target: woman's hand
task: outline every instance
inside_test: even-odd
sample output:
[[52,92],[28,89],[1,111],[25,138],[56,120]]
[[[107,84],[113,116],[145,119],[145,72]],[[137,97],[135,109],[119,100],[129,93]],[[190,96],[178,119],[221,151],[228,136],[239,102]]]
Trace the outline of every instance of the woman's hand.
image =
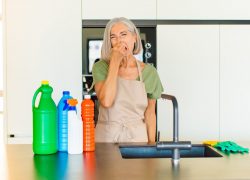
[[118,43],[112,48],[110,60],[111,62],[116,64],[119,68],[122,65],[127,63],[127,58],[130,53],[129,54],[129,50],[127,44],[123,42],[120,42]]

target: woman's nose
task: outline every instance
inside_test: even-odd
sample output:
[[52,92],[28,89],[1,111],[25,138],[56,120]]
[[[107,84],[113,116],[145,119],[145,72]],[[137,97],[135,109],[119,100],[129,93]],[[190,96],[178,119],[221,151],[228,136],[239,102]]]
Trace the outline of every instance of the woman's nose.
[[122,39],[119,35],[117,38],[117,42],[119,43],[122,42]]

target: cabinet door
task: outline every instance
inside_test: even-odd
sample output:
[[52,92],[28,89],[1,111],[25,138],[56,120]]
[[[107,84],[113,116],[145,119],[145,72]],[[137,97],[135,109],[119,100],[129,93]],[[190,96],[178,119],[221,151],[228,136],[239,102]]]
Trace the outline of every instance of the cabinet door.
[[204,20],[222,20],[226,19],[231,20],[240,20],[238,19],[247,20],[250,18],[250,13],[249,9],[250,5],[250,0],[187,0],[183,1],[179,0],[158,0],[157,7],[157,19],[181,19]]
[[[219,136],[219,25],[162,25],[157,27],[157,65],[159,74],[163,84],[165,93],[176,96],[179,104],[179,129],[180,139],[189,140],[217,139]],[[158,128],[161,132],[163,139],[172,139],[173,125],[172,106],[171,102],[158,100]]]
[[95,0],[82,0],[82,19],[111,19],[115,17],[125,17],[131,19],[156,19],[156,1],[154,0],[129,0],[125,1],[107,0],[103,1]]
[[64,0],[59,3],[56,1],[52,1],[48,4],[42,0],[33,1],[29,0],[18,1],[10,0],[6,2],[6,18],[9,22],[6,25],[6,66],[7,80],[5,92],[6,92],[6,106],[7,113],[4,119],[7,120],[7,135],[14,134],[16,138],[9,138],[7,143],[32,143],[32,98],[36,89],[40,86],[41,80],[49,80],[50,84],[54,90],[52,95],[56,105],[61,97],[63,90],[69,90],[72,96],[80,101],[82,98],[82,83],[81,79],[82,75],[81,68],[81,22],[81,0],[71,1]]
[[221,61],[221,68],[220,97],[221,105],[220,107],[221,111],[220,115],[221,123],[221,138],[224,140],[245,140],[249,141],[250,133],[250,53],[249,49],[250,45],[250,25],[222,25],[221,28],[220,37],[221,51],[220,55]]

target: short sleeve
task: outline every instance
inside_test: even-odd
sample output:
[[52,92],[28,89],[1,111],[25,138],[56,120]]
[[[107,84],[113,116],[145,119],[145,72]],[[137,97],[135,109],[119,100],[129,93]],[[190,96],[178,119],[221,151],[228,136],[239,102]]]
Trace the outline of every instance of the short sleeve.
[[105,80],[107,76],[108,70],[108,65],[106,61],[102,60],[101,60],[97,62],[93,65],[92,71],[93,81],[93,82],[88,93],[92,94],[93,92],[94,94],[94,87],[95,83]]
[[159,76],[157,71],[154,66],[148,64],[143,68],[145,68],[142,73],[143,76],[143,80],[145,84],[145,88],[147,93],[147,97],[151,99],[156,99],[160,98],[161,95],[164,90]]
[[102,81],[106,79],[108,71],[108,65],[106,61],[102,60],[101,60],[97,62],[93,65],[92,73],[93,77],[93,82],[92,86],[96,83]]

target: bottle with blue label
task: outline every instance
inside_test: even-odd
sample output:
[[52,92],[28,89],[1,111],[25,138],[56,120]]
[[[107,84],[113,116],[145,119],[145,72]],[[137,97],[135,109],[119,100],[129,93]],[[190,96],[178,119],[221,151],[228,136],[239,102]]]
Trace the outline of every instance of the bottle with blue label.
[[71,154],[81,154],[83,151],[83,126],[82,122],[77,116],[76,107],[77,103],[78,103],[76,99],[69,99],[67,100],[68,106],[68,153]]
[[58,115],[57,113],[58,121],[58,151],[67,152],[68,150],[68,113],[67,104],[67,100],[72,98],[69,91],[63,91],[63,95],[58,104],[57,109]]

